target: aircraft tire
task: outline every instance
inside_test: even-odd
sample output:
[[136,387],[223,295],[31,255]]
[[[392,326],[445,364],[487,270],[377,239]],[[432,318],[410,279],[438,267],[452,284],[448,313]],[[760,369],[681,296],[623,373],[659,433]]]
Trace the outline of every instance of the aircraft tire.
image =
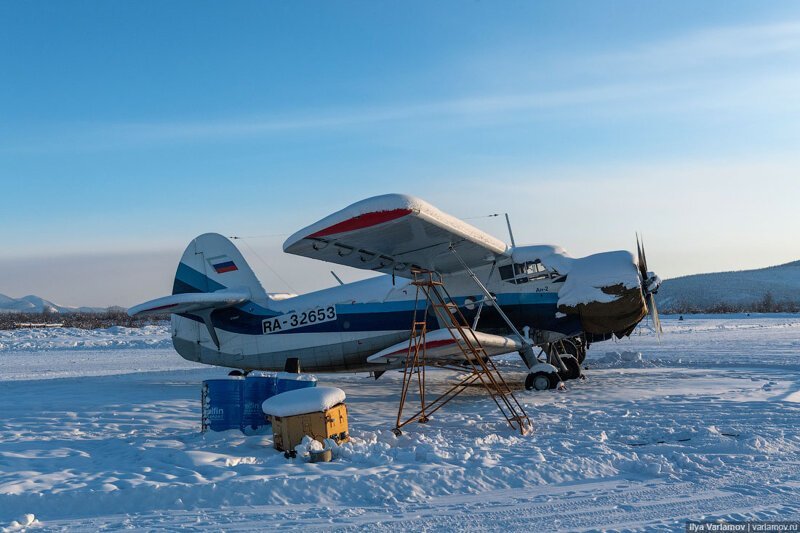
[[579,378],[581,374],[581,367],[577,358],[571,355],[565,354],[561,354],[562,361],[567,368],[566,372],[563,371],[559,372],[560,378],[565,381]]
[[579,364],[583,364],[586,357],[586,353],[587,349],[585,342],[582,341],[580,337],[576,337],[571,340],[565,340],[563,343],[563,348],[567,354],[574,355],[577,359]]
[[560,380],[557,374],[553,373],[539,372],[531,373],[526,377],[525,386],[526,390],[535,390],[540,391],[555,388]]

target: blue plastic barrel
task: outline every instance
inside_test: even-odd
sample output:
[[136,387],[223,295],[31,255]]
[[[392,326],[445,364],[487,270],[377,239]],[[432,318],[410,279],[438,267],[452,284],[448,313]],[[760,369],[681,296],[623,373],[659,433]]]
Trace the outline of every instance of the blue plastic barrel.
[[316,387],[316,377],[309,374],[297,374],[282,372],[277,375],[277,392],[278,394],[292,390],[295,390],[303,388]]
[[244,380],[243,398],[242,431],[257,430],[264,426],[268,426],[271,424],[264,414],[261,407],[263,402],[277,393],[277,380],[275,374],[271,374],[255,375],[251,374]]
[[243,402],[243,392],[245,380],[241,378],[231,377],[227,379],[213,379],[204,381],[202,389],[202,430],[223,431],[233,429],[241,430],[242,424]]

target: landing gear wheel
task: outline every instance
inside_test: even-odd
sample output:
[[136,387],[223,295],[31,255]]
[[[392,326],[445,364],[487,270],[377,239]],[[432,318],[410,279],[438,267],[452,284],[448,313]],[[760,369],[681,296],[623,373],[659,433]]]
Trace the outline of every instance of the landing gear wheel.
[[582,364],[586,357],[587,346],[584,340],[580,337],[576,337],[564,340],[561,345],[565,353],[575,356],[577,359],[579,364]]
[[580,350],[579,348],[577,356],[578,362],[581,366],[582,365],[586,357],[587,353],[587,348],[585,345],[581,345]]
[[228,376],[235,377],[244,377],[246,374],[240,370],[231,370],[228,374]]
[[530,374],[526,377],[525,386],[526,390],[536,390],[540,391],[555,388],[560,380],[556,373],[536,372]]
[[566,373],[562,370],[559,374],[560,378],[565,381],[579,378],[581,375],[581,369],[580,364],[574,356],[566,355],[561,354],[561,359],[564,364],[567,368]]

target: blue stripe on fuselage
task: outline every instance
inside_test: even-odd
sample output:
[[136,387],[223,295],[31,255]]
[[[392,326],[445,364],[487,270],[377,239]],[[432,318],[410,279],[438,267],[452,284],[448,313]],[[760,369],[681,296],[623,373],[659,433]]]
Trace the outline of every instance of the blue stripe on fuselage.
[[[398,301],[336,304],[337,320],[271,333],[274,334],[397,331],[410,330],[416,300]],[[571,317],[559,319],[555,317],[558,296],[557,292],[498,293],[497,300],[503,308],[517,323],[541,329],[556,331],[572,332],[575,328],[575,321]],[[250,302],[235,307],[218,310],[211,314],[214,327],[233,333],[263,335],[263,320],[293,311],[276,311]],[[172,294],[211,292],[227,287],[181,262],[177,271]],[[481,330],[501,331],[506,329],[499,316],[490,306],[484,306],[479,326]],[[467,320],[472,321],[477,311],[477,305],[472,311],[465,308],[465,299],[479,300],[480,296],[453,297],[454,302],[460,307]],[[429,327],[436,327],[435,315],[429,312]],[[199,317],[189,314],[182,314],[185,318],[201,321]],[[420,310],[424,304],[424,300],[417,303]],[[295,309],[298,313],[304,309]]]
[[[283,331],[275,331],[270,335],[287,335],[297,333],[316,333],[398,331],[410,330],[412,321],[414,317],[413,302],[405,302],[406,310],[393,310],[379,311],[380,304],[337,304],[337,320],[312,324]],[[573,332],[577,328],[571,317],[559,319],[555,317],[557,309],[555,303],[544,302],[536,304],[508,305],[503,308],[518,324],[555,331]],[[263,320],[275,316],[264,313],[248,313],[239,308],[217,310],[211,315],[215,327],[231,332],[258,335],[263,334]],[[479,330],[502,332],[508,329],[494,309],[490,307],[483,307],[479,326]],[[478,308],[469,310],[462,307],[461,311],[470,323],[474,318]],[[431,310],[428,315],[428,328],[438,327],[434,314]],[[394,302],[391,307],[395,308],[403,302]]]

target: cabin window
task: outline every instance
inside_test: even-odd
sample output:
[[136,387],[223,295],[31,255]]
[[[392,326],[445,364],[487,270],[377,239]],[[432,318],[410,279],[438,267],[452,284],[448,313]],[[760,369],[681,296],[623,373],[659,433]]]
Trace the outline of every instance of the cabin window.
[[527,283],[528,281],[542,279],[550,277],[549,270],[538,260],[521,263],[516,263],[499,267],[499,272],[502,280],[508,282],[518,284],[523,283]]
[[508,264],[510,265],[500,266],[498,270],[500,274],[501,279],[504,281],[513,281],[514,275],[514,264]]

